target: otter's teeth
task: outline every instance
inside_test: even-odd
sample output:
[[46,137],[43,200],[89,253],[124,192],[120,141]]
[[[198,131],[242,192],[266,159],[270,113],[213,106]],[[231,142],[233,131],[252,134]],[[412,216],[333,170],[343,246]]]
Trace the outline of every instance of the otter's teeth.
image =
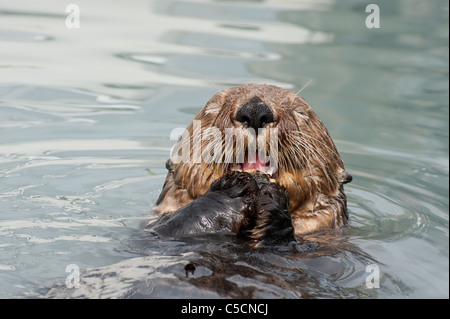
[[242,171],[242,166],[240,165],[233,165],[235,166],[231,167],[230,171],[237,171],[242,172],[243,170]]

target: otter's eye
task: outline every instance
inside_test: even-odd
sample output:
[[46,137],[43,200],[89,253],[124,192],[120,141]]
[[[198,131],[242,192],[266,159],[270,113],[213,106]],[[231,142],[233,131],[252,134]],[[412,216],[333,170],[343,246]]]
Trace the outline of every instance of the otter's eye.
[[302,108],[296,108],[295,111],[297,114],[303,117],[307,117],[308,115],[306,111]]

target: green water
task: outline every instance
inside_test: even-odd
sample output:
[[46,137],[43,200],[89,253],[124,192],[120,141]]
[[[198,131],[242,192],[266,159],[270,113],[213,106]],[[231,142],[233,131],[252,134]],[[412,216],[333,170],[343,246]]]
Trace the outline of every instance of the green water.
[[[64,285],[67,265],[76,264],[82,273],[89,268],[113,265],[149,253],[137,245],[139,224],[149,217],[166,175],[164,164],[174,143],[169,136],[173,129],[186,126],[197,112],[214,93],[231,86],[253,82],[275,84],[302,94],[326,125],[353,179],[346,187],[351,224],[342,231],[346,240],[370,257],[380,270],[380,287],[372,289],[365,287],[365,265],[341,252],[328,258],[343,266],[323,270],[321,257],[301,261],[315,287],[298,294],[293,287],[289,292],[277,292],[278,296],[306,296],[345,297],[396,298],[448,298],[449,280],[449,204],[448,1],[377,1],[380,11],[380,28],[367,29],[365,9],[369,1],[161,1],[75,1],[80,10],[80,28],[66,27],[66,4],[59,1],[6,1],[0,4],[0,298],[39,296],[55,285]],[[160,260],[155,252],[148,262]],[[181,297],[167,292],[163,297]]]

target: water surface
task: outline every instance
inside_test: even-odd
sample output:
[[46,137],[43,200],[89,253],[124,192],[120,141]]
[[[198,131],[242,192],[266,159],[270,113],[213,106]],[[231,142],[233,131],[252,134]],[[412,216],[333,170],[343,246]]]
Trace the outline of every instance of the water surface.
[[[448,1],[376,1],[380,8],[381,28],[366,29],[366,1],[181,1],[76,1],[80,9],[80,28],[66,28],[66,5],[56,0],[18,2],[6,0],[0,10],[0,297],[218,297],[449,298],[448,227],[449,202]],[[139,231],[140,222],[154,217],[151,209],[161,189],[166,173],[164,165],[174,141],[169,138],[172,130],[186,125],[213,94],[225,88],[252,82],[275,84],[302,94],[326,125],[354,179],[346,188],[351,223],[338,234],[320,234],[334,239],[324,244],[311,237],[311,246],[301,246],[298,251],[248,251],[230,237],[179,243],[159,240]],[[66,266],[75,264],[85,276],[81,288],[65,289]],[[369,263],[379,268],[379,288],[369,288],[366,284]],[[186,279],[183,266],[192,261],[198,265],[194,275]],[[105,285],[93,292],[87,288],[98,287],[99,277]]]

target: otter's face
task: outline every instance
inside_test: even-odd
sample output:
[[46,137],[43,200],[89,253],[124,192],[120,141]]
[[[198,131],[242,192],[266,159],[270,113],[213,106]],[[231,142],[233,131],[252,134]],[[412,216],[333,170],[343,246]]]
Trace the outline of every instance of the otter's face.
[[[221,160],[225,163],[230,163],[229,158],[234,157],[232,165],[226,165],[227,170],[242,170],[255,169],[270,175],[275,178],[289,171],[293,173],[297,170],[304,169],[310,165],[309,157],[318,155],[310,140],[314,130],[320,129],[325,132],[324,136],[320,137],[322,145],[327,144],[335,151],[334,146],[323,125],[308,104],[299,96],[293,93],[277,87],[263,85],[248,85],[248,86],[232,88],[222,92],[211,99],[199,114],[196,119],[203,122],[202,129],[213,127],[218,128],[225,138],[222,142],[225,150],[216,163]],[[227,132],[231,132],[228,136],[233,135],[233,139],[226,139]],[[220,143],[220,139],[211,142]],[[246,155],[242,158],[242,153]]]
[[271,176],[274,181],[287,189],[290,209],[312,210],[317,201],[318,194],[333,196],[337,195],[342,184],[349,181],[349,175],[345,172],[342,161],[335,146],[323,124],[308,104],[299,95],[275,86],[250,84],[245,86],[231,88],[214,95],[194,119],[176,145],[169,164],[169,176],[162,194],[170,193],[171,203],[166,205],[172,210],[180,208],[208,190],[212,182],[232,170],[248,171],[258,170]]

